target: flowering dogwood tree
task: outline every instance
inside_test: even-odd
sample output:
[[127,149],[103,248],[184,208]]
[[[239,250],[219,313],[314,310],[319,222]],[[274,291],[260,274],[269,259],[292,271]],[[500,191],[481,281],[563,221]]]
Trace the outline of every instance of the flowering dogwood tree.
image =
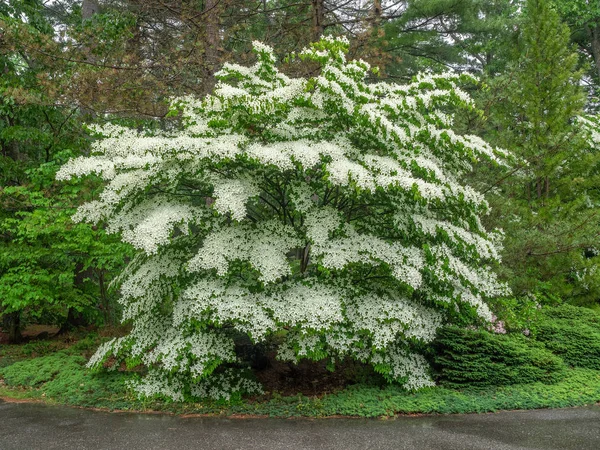
[[184,98],[173,102],[184,118],[183,131],[153,133],[112,126],[99,129],[106,137],[95,144],[95,156],[77,158],[64,165],[58,176],[63,179],[96,172],[108,182],[99,198],[80,207],[74,219],[105,223],[141,251],[121,277],[123,316],[134,324],[129,335],[104,343],[88,364],[98,366],[124,358],[147,365],[150,372],[134,386],[141,395],[164,394],[178,401],[188,396],[226,397],[233,392],[258,390],[256,384],[236,375],[229,364],[236,361],[231,330],[247,333],[255,343],[279,333],[278,359],[289,360],[350,357],[371,364],[388,379],[414,389],[432,384],[424,357],[419,353],[451,314],[472,314],[488,321],[492,316],[485,299],[507,293],[489,269],[489,263],[499,260],[495,234],[486,232],[478,219],[488,209],[484,197],[460,181],[463,174],[481,157],[501,163],[505,155],[476,137],[452,132],[452,108],[471,105],[468,95],[458,87],[461,75],[421,75],[408,85],[364,82],[370,68],[364,61],[346,62],[347,40],[325,38],[297,55],[297,60],[321,64],[318,77],[291,79],[277,70],[271,48],[255,42],[256,64],[252,67],[227,64],[216,75],[219,81],[213,93],[204,99]]

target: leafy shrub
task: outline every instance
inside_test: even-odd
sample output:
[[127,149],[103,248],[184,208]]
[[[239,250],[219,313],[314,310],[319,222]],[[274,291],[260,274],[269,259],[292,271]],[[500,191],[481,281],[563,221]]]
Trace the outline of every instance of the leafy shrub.
[[74,369],[73,365],[80,367],[85,363],[85,359],[80,356],[70,356],[60,352],[49,356],[46,356],[18,362],[1,370],[1,373],[7,385],[13,385],[35,387],[51,380],[61,372],[69,371]]
[[499,386],[520,383],[532,383],[536,382],[553,383],[562,378],[565,366],[561,359],[545,349],[544,345],[517,335],[498,335],[484,331],[468,330],[456,327],[446,327],[439,330],[435,346],[434,366],[439,371],[440,381],[445,385],[457,387],[466,385],[477,386]]
[[69,348],[69,353],[75,354],[89,351],[93,351],[99,344],[99,338],[97,333],[88,333],[83,339],[79,339],[76,343]]
[[[416,392],[409,392],[396,385],[388,385],[383,388],[359,385],[348,388],[341,392],[329,395],[308,405],[306,401],[296,404],[302,409],[288,405],[288,415],[309,415],[312,408],[319,406],[318,415],[353,415],[365,417],[375,417],[396,414],[435,413],[443,414],[466,413],[479,413],[502,410],[546,408],[557,408],[588,404],[592,404],[600,400],[600,372],[587,369],[570,369],[565,371],[565,378],[551,386],[543,383],[517,384],[506,386],[493,386],[476,388],[468,387],[456,390],[441,386],[426,389]],[[257,412],[281,414],[281,409],[271,405],[271,410],[265,411],[257,408]]]
[[43,356],[51,353],[56,351],[58,346],[55,342],[45,341],[32,341],[22,346],[21,349],[22,354],[26,356]]
[[537,325],[535,337],[538,341],[543,342],[550,351],[562,357],[568,365],[600,370],[600,314],[590,309],[568,305],[563,305],[558,307],[543,309],[541,318]]

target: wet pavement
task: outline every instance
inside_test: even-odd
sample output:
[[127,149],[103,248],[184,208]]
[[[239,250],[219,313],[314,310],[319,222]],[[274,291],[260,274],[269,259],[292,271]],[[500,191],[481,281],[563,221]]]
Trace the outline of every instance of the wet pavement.
[[387,420],[350,419],[253,419],[202,417],[186,418],[154,414],[112,413],[26,403],[5,403],[0,400],[0,450],[59,449],[174,449],[178,450],[195,449],[292,449],[296,450],[311,449],[436,449],[485,449],[600,450],[600,406],[567,409],[503,412],[493,414],[403,417]]

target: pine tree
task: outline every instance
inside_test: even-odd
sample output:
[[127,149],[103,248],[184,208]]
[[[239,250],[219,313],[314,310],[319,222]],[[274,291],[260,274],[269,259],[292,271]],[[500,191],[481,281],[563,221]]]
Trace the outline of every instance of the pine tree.
[[500,145],[511,150],[519,159],[516,164],[517,171],[490,190],[493,214],[489,222],[506,230],[505,266],[510,268],[515,294],[538,293],[550,296],[579,297],[583,300],[596,298],[600,294],[594,246],[598,233],[597,209],[599,198],[595,185],[598,175],[598,156],[587,119],[578,119],[583,113],[584,97],[580,81],[581,73],[577,70],[578,56],[571,47],[569,30],[547,0],[527,0],[515,60],[503,76],[491,81],[492,88],[501,92],[492,107],[491,122],[495,127],[487,136]]

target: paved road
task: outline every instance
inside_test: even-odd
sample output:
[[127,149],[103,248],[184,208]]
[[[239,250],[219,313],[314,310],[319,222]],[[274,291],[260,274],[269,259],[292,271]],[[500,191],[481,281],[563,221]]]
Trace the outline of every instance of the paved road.
[[220,450],[239,449],[291,449],[295,450],[312,449],[342,450],[362,449],[406,449],[465,450],[474,449],[513,450],[519,449],[562,450],[600,450],[600,407],[520,412],[503,412],[494,414],[412,417],[401,417],[387,421],[355,419],[288,420],[266,419],[182,418],[165,415],[99,412],[63,407],[54,407],[37,404],[4,403],[0,402],[0,450],[70,449],[124,449],[128,450],[165,449],[216,449]]

